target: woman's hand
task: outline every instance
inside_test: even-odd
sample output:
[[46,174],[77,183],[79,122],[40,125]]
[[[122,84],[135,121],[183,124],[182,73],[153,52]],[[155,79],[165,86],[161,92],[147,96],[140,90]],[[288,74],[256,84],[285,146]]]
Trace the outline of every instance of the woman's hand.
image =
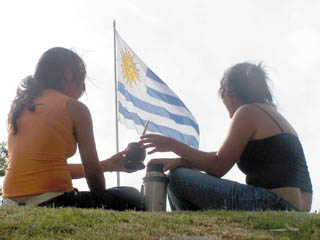
[[127,151],[128,150],[124,150],[124,151],[119,152],[113,155],[113,156],[103,162],[107,163],[108,167],[107,168],[108,171],[118,171],[131,173],[137,171],[135,170],[130,170],[125,167],[125,155]]
[[169,170],[174,169],[178,167],[182,167],[184,164],[184,160],[181,158],[160,158],[158,159],[153,159],[148,162],[147,166],[150,166],[150,164],[157,163],[163,164],[163,170],[164,172]]
[[148,154],[151,154],[157,152],[166,152],[173,151],[175,145],[177,141],[175,139],[168,137],[160,135],[154,134],[147,134],[140,137],[141,139],[139,142],[140,145],[141,143],[142,148],[146,149],[149,148],[153,148],[151,147],[155,148],[148,152]]

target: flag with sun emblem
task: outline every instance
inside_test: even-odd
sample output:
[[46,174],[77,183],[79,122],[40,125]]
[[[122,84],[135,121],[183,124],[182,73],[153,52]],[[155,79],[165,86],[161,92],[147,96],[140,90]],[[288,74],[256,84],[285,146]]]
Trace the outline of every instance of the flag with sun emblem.
[[117,60],[117,72],[118,114],[118,118],[121,123],[130,128],[136,129],[139,135],[142,134],[146,121],[149,120],[147,132],[157,133],[174,138],[188,145],[198,149],[199,145],[199,127],[197,122],[191,113],[185,105],[179,98],[156,74],[151,71],[131,49],[116,32]]

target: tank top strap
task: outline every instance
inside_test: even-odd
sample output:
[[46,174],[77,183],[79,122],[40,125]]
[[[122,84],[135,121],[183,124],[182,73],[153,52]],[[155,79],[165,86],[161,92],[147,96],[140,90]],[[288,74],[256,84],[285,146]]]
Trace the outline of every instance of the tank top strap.
[[278,127],[281,131],[283,133],[284,132],[280,125],[271,114],[264,109],[260,106],[256,104],[252,104],[261,110],[269,116]]

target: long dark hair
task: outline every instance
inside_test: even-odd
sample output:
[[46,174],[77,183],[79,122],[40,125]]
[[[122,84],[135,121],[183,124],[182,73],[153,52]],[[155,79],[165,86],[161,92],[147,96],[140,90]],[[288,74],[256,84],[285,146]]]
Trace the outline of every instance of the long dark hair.
[[219,94],[222,99],[225,92],[232,92],[236,94],[240,98],[244,104],[259,103],[273,103],[273,99],[271,90],[268,84],[269,78],[261,63],[257,64],[258,65],[246,62],[244,63],[239,63],[228,69],[224,74],[223,78],[221,79],[219,93]]
[[13,127],[13,134],[16,134],[18,130],[17,125],[17,121],[24,109],[34,112],[36,110],[36,106],[33,101],[37,97],[38,97],[43,89],[54,89],[59,90],[61,83],[64,79],[64,75],[67,68],[70,70],[73,76],[73,80],[77,81],[86,75],[86,69],[83,61],[74,51],[60,47],[55,47],[46,51],[41,57],[36,67],[34,75],[29,76],[22,80],[16,91],[16,95],[12,103],[10,112],[8,118],[9,127]]

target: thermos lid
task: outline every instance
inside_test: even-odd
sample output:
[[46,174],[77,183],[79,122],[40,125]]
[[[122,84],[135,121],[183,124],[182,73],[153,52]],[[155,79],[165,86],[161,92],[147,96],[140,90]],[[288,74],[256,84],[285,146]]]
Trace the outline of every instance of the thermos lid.
[[154,164],[150,164],[147,169],[147,172],[163,172],[163,164],[157,163],[152,163]]

